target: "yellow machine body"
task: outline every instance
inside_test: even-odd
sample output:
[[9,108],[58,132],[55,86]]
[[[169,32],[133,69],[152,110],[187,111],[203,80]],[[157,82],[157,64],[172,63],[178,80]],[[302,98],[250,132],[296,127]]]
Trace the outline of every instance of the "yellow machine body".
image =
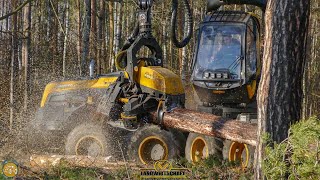
[[[172,95],[180,95],[184,94],[184,88],[180,77],[169,70],[165,68],[158,66],[150,66],[146,67],[140,66],[138,70],[135,74],[135,82],[141,85],[141,87],[150,92],[155,92],[163,94]],[[89,89],[103,89],[108,88],[110,84],[115,82],[118,76],[109,76],[103,77],[103,76],[95,79],[81,80],[76,80],[57,82],[51,82],[47,84],[42,96],[41,105],[42,108],[46,103],[50,94],[55,93],[70,91]],[[127,75],[125,72],[125,78]]]
[[103,89],[108,87],[111,83],[115,82],[118,77],[116,76],[112,76],[114,77],[101,77],[96,79],[82,80],[76,80],[57,82],[51,82],[47,84],[42,97],[41,103],[41,107],[43,107],[46,103],[50,94],[68,91],[72,91],[86,89]]
[[147,67],[139,67],[138,71],[135,74],[135,82],[136,82],[142,86],[142,88],[146,89],[163,94],[170,95],[180,95],[184,94],[184,89],[183,84],[180,77],[171,71],[165,68],[158,66],[149,66]]

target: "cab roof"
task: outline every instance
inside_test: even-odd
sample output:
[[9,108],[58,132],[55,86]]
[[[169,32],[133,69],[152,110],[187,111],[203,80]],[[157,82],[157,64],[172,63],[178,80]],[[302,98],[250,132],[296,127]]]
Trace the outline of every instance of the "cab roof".
[[208,22],[236,22],[247,23],[251,16],[250,14],[245,12],[239,11],[215,11],[210,13],[208,13],[203,22],[205,23]]

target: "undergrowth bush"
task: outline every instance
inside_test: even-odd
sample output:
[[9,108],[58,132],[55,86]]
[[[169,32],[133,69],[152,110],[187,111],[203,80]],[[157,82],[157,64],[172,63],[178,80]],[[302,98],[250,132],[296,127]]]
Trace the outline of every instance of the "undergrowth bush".
[[214,155],[210,155],[208,158],[201,161],[197,163],[193,164],[189,163],[184,157],[175,163],[177,167],[181,167],[188,168],[191,172],[188,177],[190,179],[220,179],[218,180],[223,179],[229,180],[240,179],[242,180],[253,179],[253,170],[249,168],[244,169],[240,168],[240,162],[229,162],[228,160],[224,160],[219,156]]
[[263,169],[265,176],[269,179],[320,179],[320,120],[315,117],[312,117],[307,120],[304,120],[296,124],[291,126],[288,138],[283,142],[278,144],[274,143],[273,148],[270,146],[266,147],[265,155],[265,159],[263,163]]

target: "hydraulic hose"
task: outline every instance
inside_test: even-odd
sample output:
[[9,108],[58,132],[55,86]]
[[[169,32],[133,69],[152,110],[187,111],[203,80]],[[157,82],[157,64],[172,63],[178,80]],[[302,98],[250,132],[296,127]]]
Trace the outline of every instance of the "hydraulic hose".
[[[188,0],[183,0],[183,4],[184,10],[187,14],[187,22],[186,20],[187,26],[187,33],[186,33],[181,41],[178,40],[176,33],[177,22],[178,4],[178,0],[172,0],[172,8],[171,27],[171,38],[173,43],[176,47],[181,48],[185,47],[189,42],[191,39],[193,31],[193,19],[191,9]],[[139,33],[139,23],[136,23],[135,27],[132,33],[126,41],[121,49],[121,51],[128,49],[134,41]]]
[[187,22],[186,20],[187,26],[187,31],[182,40],[180,42],[177,38],[176,32],[177,20],[178,4],[178,0],[172,0],[172,8],[171,27],[171,38],[174,45],[179,48],[185,47],[189,42],[191,39],[193,31],[193,21],[191,9],[189,4],[188,0],[183,0],[184,12],[187,13]]

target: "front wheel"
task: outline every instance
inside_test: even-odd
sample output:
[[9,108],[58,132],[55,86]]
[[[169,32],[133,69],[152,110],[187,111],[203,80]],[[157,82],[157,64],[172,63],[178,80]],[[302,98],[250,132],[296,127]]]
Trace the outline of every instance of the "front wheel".
[[93,124],[86,124],[86,123],[76,127],[71,131],[67,137],[65,145],[65,153],[71,155],[77,155],[92,156],[96,157],[99,156],[105,156],[110,155],[107,149],[108,145],[108,144],[104,131],[100,126]]
[[160,127],[155,125],[147,125],[137,130],[131,137],[131,138],[128,150],[128,155],[130,159],[138,162],[142,164],[151,164],[155,162],[160,160],[164,160],[173,159],[180,156],[183,151],[184,147],[185,139],[182,133],[172,130],[169,131],[160,129]]

